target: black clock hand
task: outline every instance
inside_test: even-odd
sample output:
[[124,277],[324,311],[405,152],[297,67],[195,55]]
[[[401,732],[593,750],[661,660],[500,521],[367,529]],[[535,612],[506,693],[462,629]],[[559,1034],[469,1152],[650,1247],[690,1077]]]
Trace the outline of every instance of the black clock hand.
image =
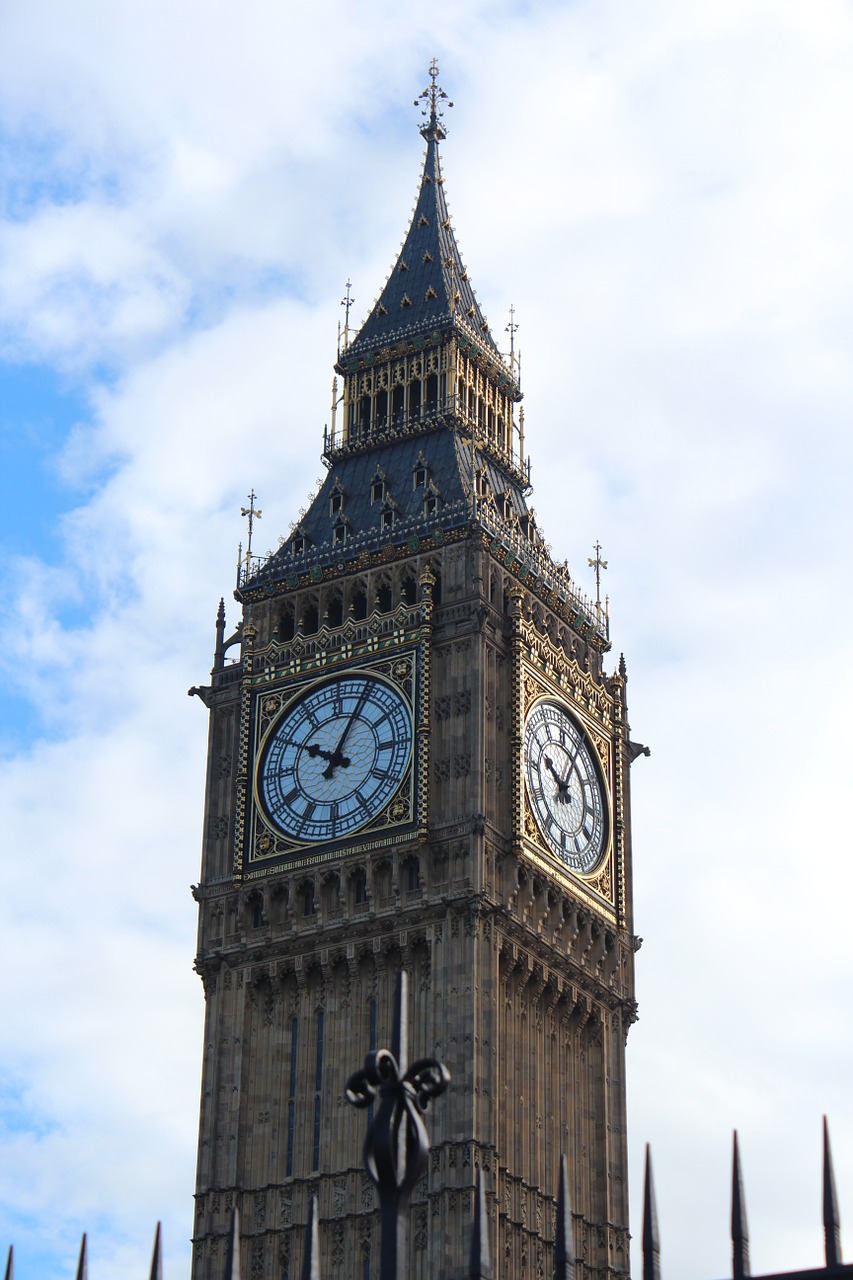
[[367,700],[370,685],[365,684],[353,710],[348,719],[337,745],[332,753],[328,753],[319,747],[317,753],[321,755],[328,761],[327,767],[323,772],[322,776],[328,780],[334,776],[335,769],[339,767],[348,767],[351,763],[350,759],[342,754],[344,745],[354,722],[358,716]]
[[571,773],[571,766],[568,774],[565,780],[561,779],[556,770],[551,759],[546,756],[544,758],[546,767],[551,773],[558,786],[557,796],[558,800],[565,803],[569,801],[568,788],[568,778]]
[[[312,758],[319,756],[323,757],[326,761],[331,761],[336,753],[328,751],[317,744],[313,744],[307,748],[307,754]],[[339,763],[344,766],[350,763],[349,759],[344,758]]]
[[574,753],[570,758],[568,768],[566,772],[565,777],[561,785],[564,787],[566,792],[568,791],[568,785],[572,772],[575,768],[576,763],[578,756],[580,753],[580,745],[578,745]]

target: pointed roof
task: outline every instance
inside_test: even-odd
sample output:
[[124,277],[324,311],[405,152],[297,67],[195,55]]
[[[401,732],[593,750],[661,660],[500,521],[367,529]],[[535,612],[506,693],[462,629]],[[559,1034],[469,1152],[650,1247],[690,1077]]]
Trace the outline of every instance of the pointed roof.
[[380,296],[355,338],[341,354],[339,369],[343,371],[351,359],[365,356],[399,341],[454,328],[464,333],[493,358],[502,359],[465,269],[449,217],[440,166],[439,143],[446,135],[441,119],[440,103],[447,95],[435,84],[439,69],[434,59],[430,69],[431,84],[420,97],[428,103],[423,112],[427,118],[420,131],[428,143],[417,201],[405,242]]

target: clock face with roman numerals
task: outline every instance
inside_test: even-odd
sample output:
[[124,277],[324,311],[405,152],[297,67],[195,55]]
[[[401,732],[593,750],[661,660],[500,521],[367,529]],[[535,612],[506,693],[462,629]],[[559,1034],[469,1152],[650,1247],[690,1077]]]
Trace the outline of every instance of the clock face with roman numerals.
[[526,780],[529,799],[538,826],[549,848],[571,871],[589,875],[600,863],[607,848],[607,810],[600,772],[592,747],[580,727],[560,704],[554,701],[542,701],[535,706],[526,722],[524,743]]
[[393,685],[375,676],[353,673],[332,678],[314,687],[288,707],[272,727],[262,751],[258,777],[258,795],[268,818],[287,836],[306,843],[336,840],[358,830],[388,804],[404,778],[412,751],[412,716],[405,698]]

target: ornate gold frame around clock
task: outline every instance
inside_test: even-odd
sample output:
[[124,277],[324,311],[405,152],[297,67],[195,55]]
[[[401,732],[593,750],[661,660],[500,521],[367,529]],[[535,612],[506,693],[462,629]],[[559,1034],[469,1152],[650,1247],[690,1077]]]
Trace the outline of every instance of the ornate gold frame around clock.
[[[619,747],[618,702],[605,680],[596,680],[578,663],[518,613],[515,617],[513,663],[513,704],[517,718],[513,756],[513,790],[515,842],[517,850],[551,876],[555,874],[571,884],[574,893],[587,899],[596,908],[617,916],[622,892],[622,859],[619,852],[622,829]],[[604,799],[608,812],[608,837],[605,855],[589,876],[568,869],[548,847],[529,804],[524,773],[524,738],[527,719],[534,706],[544,699],[556,701],[578,722],[594,751],[604,786]]]
[[[421,732],[424,681],[418,643],[326,667],[323,671],[305,672],[249,690],[247,712],[251,777],[246,777],[244,817],[235,852],[235,873],[247,879],[268,873],[275,866],[303,866],[328,861],[357,846],[391,843],[403,835],[416,833],[424,820],[423,779],[427,770],[421,757],[425,748]],[[259,799],[257,774],[267,733],[287,708],[323,680],[351,674],[373,674],[393,685],[406,701],[412,724],[412,751],[399,786],[383,809],[361,827],[336,843],[297,841],[283,834],[267,819]]]

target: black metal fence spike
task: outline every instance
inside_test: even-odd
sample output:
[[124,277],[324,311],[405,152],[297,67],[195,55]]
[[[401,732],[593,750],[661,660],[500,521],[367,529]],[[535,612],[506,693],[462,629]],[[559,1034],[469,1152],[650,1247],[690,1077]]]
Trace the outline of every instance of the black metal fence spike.
[[474,1204],[474,1215],[469,1264],[469,1277],[473,1280],[492,1280],[492,1275],[485,1182],[482,1169],[477,1169]]
[[660,1255],[660,1243],[656,1202],[653,1179],[650,1147],[647,1143],[645,1151],[644,1211],[642,1235],[643,1280],[661,1280]]
[[319,1215],[318,1196],[312,1197],[308,1223],[306,1227],[303,1264],[301,1276],[301,1280],[321,1280],[320,1273],[319,1244]]
[[162,1252],[161,1239],[161,1224],[159,1220],[156,1227],[149,1280],[163,1280]]
[[240,1258],[241,1248],[240,1215],[237,1205],[233,1209],[228,1241],[225,1270],[223,1280],[241,1280],[241,1263]]
[[737,1133],[735,1129],[733,1138],[731,1225],[733,1280],[743,1280],[751,1275],[749,1252],[749,1239],[743,1183]]
[[840,1221],[827,1119],[824,1115],[823,1125],[823,1225],[825,1244],[825,1261],[827,1269],[841,1265],[842,1257],[840,1231]]
[[401,970],[397,979],[392,1050],[381,1049],[368,1052],[364,1067],[349,1078],[345,1092],[348,1101],[357,1108],[377,1104],[364,1143],[364,1162],[366,1170],[378,1191],[380,1212],[380,1259],[378,1280],[402,1280],[400,1273],[405,1237],[404,1213],[414,1186],[427,1166],[429,1140],[422,1116],[430,1100],[446,1090],[450,1077],[446,1067],[435,1058],[422,1058],[408,1065],[407,1033],[407,975]]
[[13,1246],[10,1245],[9,1248],[5,1272],[5,1280],[14,1280],[14,1259]]
[[559,1170],[554,1252],[554,1280],[575,1280],[575,1258],[567,1157],[564,1153],[560,1158]]
[[88,1280],[88,1263],[87,1236],[85,1232],[82,1237],[77,1271],[76,1276],[76,1280]]

